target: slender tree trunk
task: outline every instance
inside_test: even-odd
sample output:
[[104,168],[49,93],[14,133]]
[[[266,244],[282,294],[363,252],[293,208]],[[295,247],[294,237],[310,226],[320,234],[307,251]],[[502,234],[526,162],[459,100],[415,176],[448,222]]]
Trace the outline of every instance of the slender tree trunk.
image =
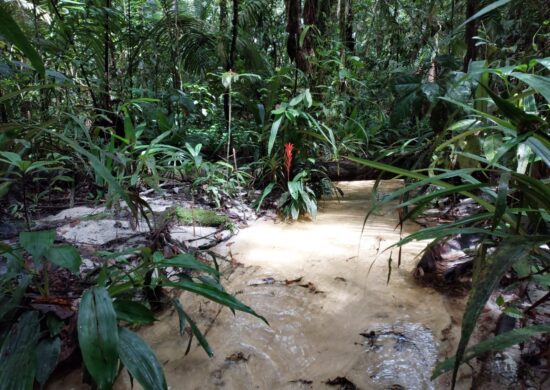
[[110,41],[110,19],[108,10],[111,6],[111,0],[105,0],[104,25],[104,87],[102,92],[103,94],[103,109],[110,111],[111,107],[110,90],[110,70],[109,63]]
[[[477,31],[476,20],[470,22],[466,25],[465,32],[465,41],[467,46],[463,67],[464,72],[467,72],[470,62],[476,60],[477,50],[473,37],[477,35]],[[466,19],[467,19],[474,15],[476,11],[478,4],[478,0],[467,0],[466,13]]]
[[304,24],[310,28],[305,37],[303,45],[303,49],[308,56],[312,56],[315,54],[314,47],[314,40],[313,38],[315,33],[314,28],[318,28],[317,11],[317,0],[304,0],[304,5],[303,16]]
[[345,40],[345,44],[348,50],[353,54],[355,50],[355,40],[353,36],[353,15],[352,0],[345,0],[345,5],[346,16],[344,32]]
[[287,47],[287,52],[291,61],[295,62],[297,68],[307,74],[310,70],[310,65],[304,52],[303,48],[300,48],[299,41],[301,30],[300,22],[301,12],[301,4],[300,0],[285,0],[285,4],[287,20],[287,24],[286,31],[288,32]]
[[239,7],[239,0],[233,0],[233,12],[232,25],[231,44],[229,56],[229,70],[233,70],[235,64],[237,47],[238,29]]

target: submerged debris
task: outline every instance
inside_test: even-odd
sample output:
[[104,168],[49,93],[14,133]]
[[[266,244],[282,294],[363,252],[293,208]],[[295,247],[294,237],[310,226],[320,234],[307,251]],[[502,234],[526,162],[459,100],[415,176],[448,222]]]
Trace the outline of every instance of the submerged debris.
[[336,377],[336,378],[328,380],[324,383],[330,386],[337,386],[339,390],[357,390],[359,389],[355,384],[345,377]]

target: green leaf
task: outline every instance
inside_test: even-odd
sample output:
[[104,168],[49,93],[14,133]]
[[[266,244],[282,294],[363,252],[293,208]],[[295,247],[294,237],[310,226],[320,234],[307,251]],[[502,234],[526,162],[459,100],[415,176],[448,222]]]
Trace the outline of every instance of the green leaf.
[[283,118],[285,116],[281,116],[275,121],[274,121],[271,128],[270,135],[268,142],[268,156],[270,155],[275,142],[276,137]]
[[258,211],[266,197],[271,193],[276,183],[270,182],[263,191],[261,196],[257,202],[256,211]]
[[532,275],[531,278],[534,281],[539,284],[543,286],[550,287],[550,274],[545,274],[541,275]]
[[184,253],[168,259],[161,257],[159,261],[155,261],[155,266],[160,267],[175,267],[198,270],[217,275],[220,273],[208,265],[202,263],[196,259],[194,255],[188,253]]
[[[19,305],[22,300],[27,288],[32,281],[32,277],[28,274],[24,274],[24,275],[20,277],[15,288],[11,291],[11,295],[0,292],[0,321],[4,319],[4,316],[8,314],[12,310],[19,306]],[[12,283],[11,279],[9,283]]]
[[233,296],[214,287],[208,284],[192,282],[192,281],[181,280],[176,282],[166,282],[166,286],[179,288],[188,291],[201,295],[213,301],[233,309],[251,314],[263,320],[267,324],[268,324],[267,320],[263,317],[254,312],[251,308],[241,302]]
[[0,33],[10,42],[19,48],[23,53],[31,62],[31,63],[38,73],[44,78],[45,76],[45,68],[42,60],[39,54],[33,47],[25,35],[21,30],[17,24],[5,10],[0,10]]
[[84,363],[88,371],[98,386],[100,390],[109,390],[117,377],[118,369],[118,354],[117,350],[118,342],[118,333],[116,312],[113,307],[111,299],[107,291],[104,287],[95,287],[86,290],[82,297],[78,314],[78,339]]
[[301,182],[297,181],[289,181],[288,184],[289,193],[294,200],[298,200],[299,194],[300,192]]
[[70,245],[61,245],[52,247],[45,253],[45,257],[52,263],[67,269],[74,273],[78,273],[80,268],[81,262],[81,258],[79,253],[77,249]]
[[28,252],[32,255],[34,262],[37,263],[47,252],[52,246],[54,242],[56,233],[55,230],[44,230],[46,231],[25,232],[21,232],[19,236],[19,242],[22,247]]
[[132,122],[132,120],[129,114],[130,113],[126,113],[124,117],[124,126],[125,138],[127,141],[127,143],[132,144],[132,145],[136,143],[136,131]]
[[135,333],[125,328],[119,328],[118,334],[119,336],[118,349],[118,353],[123,364],[130,373],[140,384],[144,390],[166,390],[167,386],[163,370],[154,353],[144,340]]
[[11,328],[2,345],[0,352],[2,359],[0,366],[0,385],[3,389],[24,390],[32,390],[36,371],[36,348],[40,332],[39,315],[37,311],[27,311],[21,315],[17,321]]
[[313,101],[311,93],[309,89],[309,88],[305,90],[304,95],[306,103],[306,105],[309,109],[313,104]]
[[[441,180],[436,177],[429,177],[415,171],[411,171],[393,166],[391,165],[378,162],[355,157],[346,157],[347,159],[382,171],[386,171],[398,175],[423,181],[424,183],[438,186],[449,189],[456,187],[451,184]],[[460,193],[475,200],[480,205],[490,212],[494,211],[494,206],[489,202],[478,196],[466,191],[460,192]],[[460,170],[461,173],[469,170]]]
[[550,57],[547,57],[543,59],[536,59],[535,61],[537,62],[549,70],[550,70]]
[[526,140],[526,144],[532,149],[534,153],[538,155],[546,165],[550,167],[550,142],[541,137],[535,136],[534,137],[530,137]]
[[184,312],[181,304],[179,300],[175,298],[172,302],[175,308],[178,315],[179,321],[179,332],[180,336],[183,336],[185,332],[186,324],[187,321],[185,312]]
[[108,183],[111,190],[125,201],[135,217],[137,218],[138,208],[146,208],[150,209],[149,205],[139,197],[133,197],[124,189],[116,178],[112,174],[109,168],[104,165],[99,158],[82,147],[77,143],[61,134],[53,131],[49,131],[50,134],[61,139],[69,146],[79,153],[87,158],[97,175],[103,179]]
[[467,24],[472,21],[477,19],[494,10],[511,2],[511,0],[499,0],[490,4],[482,9],[462,23],[461,25],[456,28],[459,29]]
[[113,306],[116,312],[118,319],[131,323],[138,324],[148,324],[154,322],[155,320],[154,316],[150,309],[144,305],[138,302],[117,299],[117,300],[113,302]]
[[57,337],[53,339],[47,338],[42,340],[38,345],[36,352],[36,380],[41,386],[42,389],[57,365],[59,356],[61,351],[61,339]]
[[[179,300],[173,300],[174,304],[180,318],[180,334],[183,335],[183,330],[181,327],[182,323],[189,322],[192,334],[196,337],[199,343],[208,356],[211,357],[214,355],[212,350],[205,337],[199,329],[194,321],[187,314],[184,310]],[[186,354],[189,350],[192,340],[192,336],[191,336]]]
[[496,229],[500,221],[506,210],[507,206],[507,198],[509,189],[510,173],[508,172],[504,172],[499,179],[499,183],[496,203],[495,204],[495,209],[492,226],[492,230]]
[[[490,339],[481,342],[476,345],[469,348],[465,351],[462,361],[466,362],[472,359],[480,356],[490,351],[501,351],[516,344],[521,343],[540,333],[550,332],[550,324],[542,324],[516,329],[499,335]],[[451,370],[455,365],[456,357],[452,357],[439,364],[434,370],[432,376],[432,380],[444,373]]]
[[21,156],[19,154],[11,152],[5,151],[1,152],[0,151],[0,156],[4,156],[3,157],[8,160],[6,161],[12,164],[12,165],[19,166],[19,164],[22,160]]
[[505,116],[510,119],[513,124],[517,127],[518,132],[522,132],[525,126],[531,123],[540,123],[542,119],[534,115],[528,114],[507,100],[502,98],[496,94],[489,88],[483,84],[479,85],[483,87],[494,102],[502,113]]
[[290,106],[292,107],[295,106],[301,102],[304,98],[304,94],[302,93],[301,93],[290,100],[289,105]]
[[541,238],[536,237],[512,236],[503,241],[497,248],[495,253],[484,258],[478,258],[474,265],[472,283],[472,287],[464,314],[462,323],[461,338],[457,350],[455,363],[453,369],[452,388],[456,382],[458,369],[463,360],[468,342],[473,331],[478,318],[490,295],[498,283],[514,262],[520,261],[528,256],[532,248],[548,241],[548,237]]
[[526,73],[516,72],[512,72],[510,75],[522,81],[529,86],[539,93],[550,103],[550,78],[538,75]]

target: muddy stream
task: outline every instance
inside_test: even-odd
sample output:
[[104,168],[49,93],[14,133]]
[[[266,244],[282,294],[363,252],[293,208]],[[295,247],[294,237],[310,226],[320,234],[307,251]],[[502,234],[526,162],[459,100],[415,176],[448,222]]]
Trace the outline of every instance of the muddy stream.
[[[191,389],[447,389],[449,381],[448,375],[430,382],[431,372],[436,361],[453,353],[459,336],[459,325],[464,303],[417,284],[412,275],[418,255],[426,243],[413,243],[403,248],[401,266],[397,268],[398,250],[393,250],[390,281],[387,285],[390,251],[383,250],[399,239],[396,211],[390,209],[382,210],[371,217],[362,232],[363,221],[369,206],[372,181],[339,183],[345,197],[320,202],[318,218],[312,222],[285,223],[268,220],[255,221],[228,242],[222,243],[216,250],[232,259],[236,266],[225,272],[223,283],[226,289],[267,319],[270,326],[250,315],[238,312],[234,315],[227,309],[220,310],[219,305],[185,293],[180,298],[188,313],[192,314],[214,350],[215,356],[210,359],[194,341],[190,355],[184,356],[188,338],[178,336],[178,317],[172,310],[162,314],[154,325],[141,328],[140,333],[152,346],[164,367],[171,390]],[[81,389],[79,372],[75,371],[51,387],[59,389]],[[385,181],[379,190],[389,192],[402,185],[400,181]],[[127,373],[122,373],[116,389],[130,389],[130,382]],[[458,388],[470,387],[469,370],[463,371]],[[417,230],[418,225],[406,224],[403,234]]]

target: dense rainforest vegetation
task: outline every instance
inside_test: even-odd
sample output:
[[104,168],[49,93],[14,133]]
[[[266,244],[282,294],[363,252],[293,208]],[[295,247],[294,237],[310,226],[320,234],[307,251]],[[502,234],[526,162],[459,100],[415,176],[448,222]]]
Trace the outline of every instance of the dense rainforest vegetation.
[[[141,194],[146,190],[159,193],[175,182],[185,183],[186,195],[217,209],[230,199],[243,198],[256,208],[276,207],[285,220],[316,216],[318,198],[336,191],[330,180],[403,178],[404,188],[379,198],[375,206],[397,202],[401,221],[413,220],[435,204],[470,199],[477,207],[470,213],[402,238],[398,246],[415,239],[431,239],[430,248],[455,235],[476,234],[483,238],[476,251],[471,288],[456,357],[437,367],[435,374],[454,369],[453,383],[460,364],[490,349],[502,349],[550,329],[549,319],[535,315],[537,307],[550,298],[550,293],[525,310],[501,301],[506,312],[520,319],[520,327],[469,349],[467,344],[484,305],[505,274],[510,286],[534,283],[547,290],[550,285],[549,217],[550,203],[550,8],[545,0],[516,1],[512,0],[216,0],[0,0],[0,226],[2,234],[0,272],[0,388],[29,389],[46,384],[62,353],[70,321],[57,312],[37,311],[35,303],[52,303],[50,291],[59,281],[59,274],[79,287],[78,327],[73,327],[89,379],[101,389],[111,388],[122,364],[145,389],[167,388],[162,369],[147,344],[124,324],[150,323],[163,286],[190,291],[226,306],[261,317],[221,287],[217,265],[204,265],[192,251],[163,252],[158,243],[160,223]],[[75,205],[101,203],[118,210],[126,207],[131,225],[150,225],[152,237],[150,247],[131,250],[134,262],[112,253],[100,253],[107,259],[117,258],[125,266],[104,266],[84,282],[79,280],[80,254],[73,246],[56,240],[55,230],[37,229],[36,218]],[[178,300],[169,300],[180,316],[181,332],[188,329],[210,355],[208,341]],[[175,279],[163,270],[176,266],[182,270]]]

